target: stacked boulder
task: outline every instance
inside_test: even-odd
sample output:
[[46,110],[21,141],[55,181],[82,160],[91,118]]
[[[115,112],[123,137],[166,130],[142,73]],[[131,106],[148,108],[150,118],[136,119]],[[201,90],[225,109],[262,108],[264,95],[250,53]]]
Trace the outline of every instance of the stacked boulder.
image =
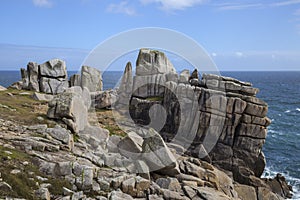
[[80,86],[83,88],[87,88],[91,92],[95,92],[102,91],[103,88],[101,72],[95,68],[87,66],[82,66],[81,72],[81,76],[77,74],[72,75],[68,81],[68,76],[65,61],[58,59],[54,59],[41,64],[33,62],[29,62],[27,65],[27,69],[21,68],[21,76],[22,80],[15,83],[11,86],[11,88],[27,90],[49,94],[56,95],[64,92],[64,90],[70,87],[76,86]]
[[29,62],[27,66],[27,70],[23,68],[21,70],[21,76],[22,80],[16,83],[11,86],[12,88],[28,90],[50,94],[57,94],[62,93],[65,89],[69,87],[68,81],[68,77],[65,62],[58,59],[54,59],[39,65],[38,63],[33,62]]

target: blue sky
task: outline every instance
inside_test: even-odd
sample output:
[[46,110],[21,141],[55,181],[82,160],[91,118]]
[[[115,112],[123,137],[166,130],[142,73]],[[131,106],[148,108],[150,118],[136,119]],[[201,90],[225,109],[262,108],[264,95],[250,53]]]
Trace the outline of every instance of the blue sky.
[[[24,66],[30,61],[36,61],[41,63],[52,58],[60,58],[66,60],[69,69],[78,69],[89,52],[100,43],[111,36],[130,29],[146,27],[158,27],[172,29],[183,33],[192,38],[202,45],[211,56],[220,70],[240,71],[257,70],[300,70],[300,0],[266,0],[262,1],[254,0],[134,0],[12,0],[2,0],[0,8],[0,70],[14,70]],[[179,64],[175,61],[174,65]]]

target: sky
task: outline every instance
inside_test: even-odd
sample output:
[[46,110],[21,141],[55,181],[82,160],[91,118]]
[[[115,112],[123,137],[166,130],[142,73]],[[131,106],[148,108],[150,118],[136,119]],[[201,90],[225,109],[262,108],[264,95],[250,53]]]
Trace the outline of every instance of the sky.
[[[21,67],[25,67],[29,61],[35,61],[41,63],[53,58],[65,59],[69,70],[78,69],[91,51],[98,45],[112,36],[128,30],[146,27],[159,27],[174,30],[184,34],[193,39],[202,46],[211,57],[221,71],[265,71],[300,70],[300,0],[266,0],[262,1],[254,0],[1,0],[0,5],[0,70],[17,70]],[[172,59],[174,65],[182,65],[178,60]],[[128,59],[133,60],[135,56],[130,55]]]

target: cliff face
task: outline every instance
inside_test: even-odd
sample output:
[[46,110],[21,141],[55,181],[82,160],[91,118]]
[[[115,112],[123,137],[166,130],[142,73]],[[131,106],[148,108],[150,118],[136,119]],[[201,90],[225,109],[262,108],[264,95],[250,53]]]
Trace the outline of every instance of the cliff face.
[[[126,110],[127,102],[129,109],[128,113],[124,112],[124,116],[132,118],[135,124],[144,127],[151,127],[157,130],[167,142],[173,145],[179,145],[184,149],[183,153],[208,161],[232,174],[235,181],[244,184],[256,186],[260,185],[258,179],[263,173],[266,163],[265,157],[262,150],[267,134],[267,127],[271,122],[267,116],[268,106],[264,101],[256,97],[259,89],[252,87],[251,83],[240,81],[232,78],[208,74],[202,74],[202,79],[199,79],[197,69],[192,74],[186,69],[178,75],[175,70],[166,57],[161,58],[162,55],[154,51],[145,50],[141,50],[138,60],[136,70],[138,72],[133,78],[126,75],[132,73],[131,68],[126,68],[119,92],[123,98],[116,104],[116,108]],[[156,70],[159,65],[163,71]],[[126,92],[122,85],[127,85]],[[165,62],[156,63],[162,60]],[[128,90],[129,86],[133,90]]]

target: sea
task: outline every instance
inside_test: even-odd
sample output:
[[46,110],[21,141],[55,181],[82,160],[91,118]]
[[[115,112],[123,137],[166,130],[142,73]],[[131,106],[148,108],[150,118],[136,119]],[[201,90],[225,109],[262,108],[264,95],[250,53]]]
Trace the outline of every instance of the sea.
[[[279,172],[284,175],[289,183],[293,186],[294,194],[293,199],[300,199],[300,72],[246,72],[230,72],[221,72],[221,75],[236,78],[240,80],[253,83],[253,86],[261,89],[257,96],[267,102],[269,106],[268,117],[272,120],[272,124],[268,128],[268,133],[265,145],[263,151],[266,157],[267,165],[263,176],[268,178],[273,177]],[[117,83],[122,76],[122,72],[113,71],[109,71],[103,73],[103,79],[104,89],[114,88]],[[20,75],[19,71],[0,71],[0,85],[7,87],[20,79]],[[69,72],[69,76],[75,73],[77,72]]]

